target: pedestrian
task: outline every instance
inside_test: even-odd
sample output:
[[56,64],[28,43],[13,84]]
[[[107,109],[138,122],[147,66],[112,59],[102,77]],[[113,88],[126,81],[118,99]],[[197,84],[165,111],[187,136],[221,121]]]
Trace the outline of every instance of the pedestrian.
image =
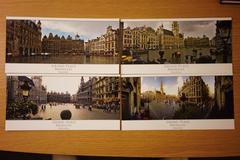
[[160,50],[159,52],[160,60],[162,61],[164,55],[164,51]]
[[180,98],[181,103],[182,101],[181,105],[182,107],[182,111],[185,112],[186,106],[185,105],[187,104],[185,104],[187,100],[187,98],[185,94],[186,93],[182,93],[181,97]]
[[176,51],[176,53],[177,63],[180,64],[181,62],[181,52],[180,51]]
[[112,102],[111,107],[111,108],[116,114],[116,108],[114,102]]
[[88,110],[91,111],[92,111],[92,107],[93,106],[89,105]]

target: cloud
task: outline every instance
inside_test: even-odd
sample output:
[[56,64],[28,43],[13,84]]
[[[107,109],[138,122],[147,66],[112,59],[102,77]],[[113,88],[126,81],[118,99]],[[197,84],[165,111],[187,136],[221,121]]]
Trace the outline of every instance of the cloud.
[[183,77],[177,77],[177,84],[178,88],[181,88],[183,85],[183,81],[184,83]]
[[165,29],[171,30],[171,28],[172,22],[170,21],[165,21],[167,22],[161,21],[127,21],[125,22],[124,23],[124,28],[130,27],[131,28],[140,27],[144,26],[144,25],[148,27],[152,27],[155,31],[159,26],[163,25]]
[[51,32],[53,32],[53,34],[57,34],[61,33],[64,34],[68,34],[72,35],[79,34],[81,38],[82,38],[86,39],[84,40],[91,39],[101,36],[101,35],[106,33],[106,29],[108,26],[112,26],[114,28],[112,29],[117,29],[119,25],[119,22],[117,21],[81,21],[55,20],[43,20],[41,21],[42,25],[43,35],[47,35]]
[[164,85],[164,90],[167,95],[177,95],[178,93],[178,85],[176,84],[168,84]]
[[154,86],[150,84],[142,83],[141,86],[141,93],[145,92],[146,91],[155,91],[156,90],[155,86]]
[[208,36],[209,38],[213,38],[215,36],[216,30],[216,25],[215,27],[216,21],[184,21],[179,23],[180,27],[180,32],[184,33],[184,36],[187,37],[202,37],[204,35]]
[[[211,20],[207,21],[178,21],[179,23],[180,33],[184,33],[184,37],[190,36],[195,37],[201,37],[204,35],[209,36],[207,37],[211,38],[215,36],[216,28],[215,23],[216,25],[216,21]],[[156,30],[157,28],[163,24],[164,29],[171,30],[172,30],[172,22],[174,21],[127,21],[123,23],[125,28],[129,26],[129,27],[133,28],[136,27],[140,27],[145,25],[151,27]]]

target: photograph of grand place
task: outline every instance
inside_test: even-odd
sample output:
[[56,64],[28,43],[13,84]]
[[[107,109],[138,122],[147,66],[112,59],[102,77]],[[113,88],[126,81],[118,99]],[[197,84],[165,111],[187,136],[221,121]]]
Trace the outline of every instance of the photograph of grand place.
[[123,49],[121,57],[121,63],[124,64],[182,64],[205,63],[232,63],[231,35],[231,20],[207,20],[169,21],[131,20],[123,20],[122,24],[123,26]]
[[120,119],[119,111],[120,109],[120,100],[119,77],[65,77],[35,76],[7,76],[7,106],[6,119],[9,120],[116,120]]
[[234,119],[233,104],[233,81],[232,76],[191,76],[177,77],[173,76],[174,77],[124,77],[122,80],[123,87],[122,91],[123,115],[123,120],[157,120],[180,119]]
[[94,21],[72,20],[34,20],[6,19],[6,63],[56,63],[61,64],[65,63],[70,64],[119,64],[119,47],[118,43],[119,35],[119,21],[103,20]]

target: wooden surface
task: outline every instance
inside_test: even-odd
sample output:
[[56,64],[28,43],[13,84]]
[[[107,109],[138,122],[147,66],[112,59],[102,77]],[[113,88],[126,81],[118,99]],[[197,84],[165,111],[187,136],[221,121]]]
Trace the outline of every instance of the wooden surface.
[[[0,64],[1,75],[0,80],[0,150],[21,151],[28,152],[58,154],[86,155],[107,156],[132,156],[155,157],[171,157],[175,156],[179,157],[214,156],[240,156],[240,91],[240,70],[240,5],[220,5],[218,0],[138,0],[140,1],[133,0],[129,1],[121,0],[94,0],[90,1],[86,0],[44,0],[40,1],[26,0],[0,0],[0,49],[1,53]],[[4,73],[5,53],[5,40],[6,34],[5,23],[5,16],[25,16],[77,18],[99,17],[102,18],[181,18],[204,17],[233,17],[233,46],[234,95],[235,118],[236,130],[199,131],[38,131],[16,132],[4,132],[6,97],[5,91],[6,87],[6,78]]]

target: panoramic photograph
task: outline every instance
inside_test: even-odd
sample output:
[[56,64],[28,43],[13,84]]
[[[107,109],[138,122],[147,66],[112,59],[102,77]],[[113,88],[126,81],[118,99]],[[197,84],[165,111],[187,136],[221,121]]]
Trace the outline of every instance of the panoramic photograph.
[[221,20],[193,20],[164,21],[158,20],[132,20],[128,19],[126,20],[122,20],[123,26],[123,52],[121,56],[121,63],[124,64],[180,64],[213,63],[232,63],[231,32],[231,28],[232,24],[231,19]]
[[63,64],[119,64],[119,50],[118,46],[119,32],[119,20],[98,20],[88,19],[84,20],[58,19],[27,19],[6,19],[6,63],[46,63],[50,64],[54,63]]
[[119,77],[63,77],[37,76],[7,76],[7,100],[6,119],[9,120],[120,120],[120,102]]
[[234,119],[233,104],[233,81],[232,76],[177,76],[179,77],[172,76],[170,77],[126,77],[122,78],[122,85],[123,83],[122,92],[123,114],[123,120],[162,120],[195,119]]

